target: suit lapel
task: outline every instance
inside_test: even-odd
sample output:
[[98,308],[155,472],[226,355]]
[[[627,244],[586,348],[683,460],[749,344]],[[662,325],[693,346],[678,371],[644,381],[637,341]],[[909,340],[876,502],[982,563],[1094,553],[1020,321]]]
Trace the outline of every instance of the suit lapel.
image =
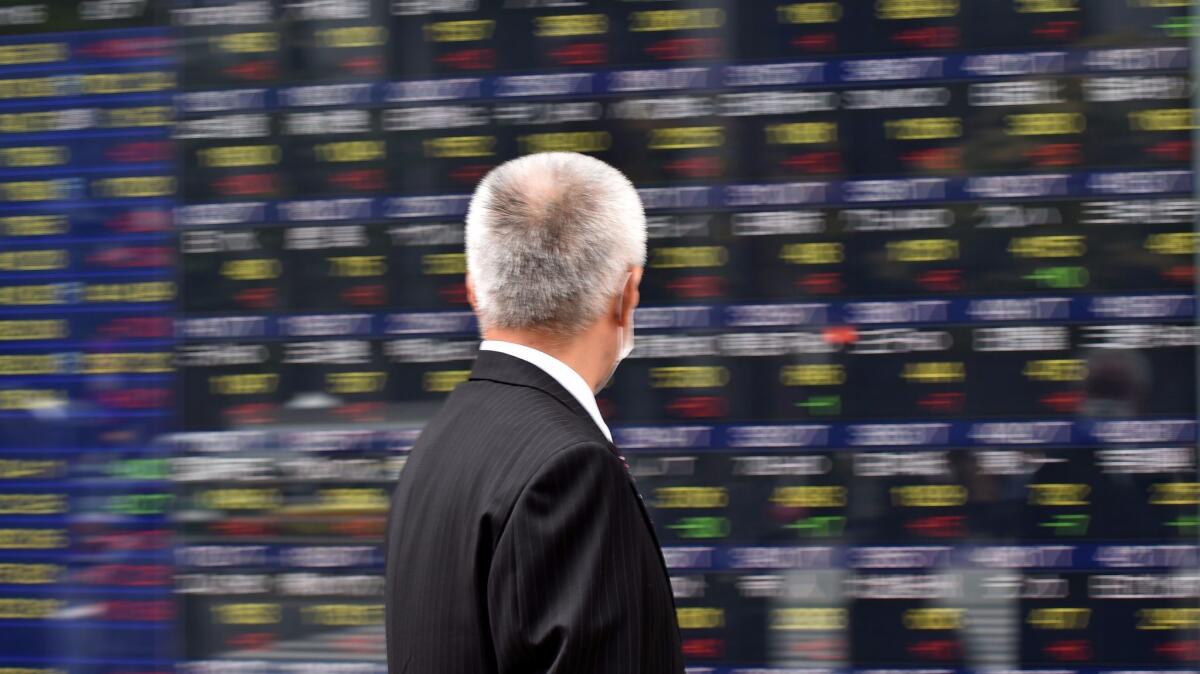
[[[645,505],[643,497],[635,482],[628,464],[626,464],[628,481],[630,487],[634,494],[643,520],[654,544],[655,550],[664,573],[669,579],[669,571],[664,558],[661,544],[656,534],[653,522]],[[612,442],[607,444],[611,451],[619,457],[623,458],[619,451]]]

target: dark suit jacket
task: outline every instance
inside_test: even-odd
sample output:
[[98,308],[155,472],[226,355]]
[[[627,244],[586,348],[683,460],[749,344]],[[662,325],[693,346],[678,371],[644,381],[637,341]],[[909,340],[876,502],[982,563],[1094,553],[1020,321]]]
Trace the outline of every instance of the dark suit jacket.
[[389,674],[678,674],[683,672],[679,632],[668,574],[645,507],[621,459],[581,405],[549,375],[528,362],[499,352],[481,351],[468,381],[458,386],[426,427],[411,452],[393,495],[387,531],[386,627]]

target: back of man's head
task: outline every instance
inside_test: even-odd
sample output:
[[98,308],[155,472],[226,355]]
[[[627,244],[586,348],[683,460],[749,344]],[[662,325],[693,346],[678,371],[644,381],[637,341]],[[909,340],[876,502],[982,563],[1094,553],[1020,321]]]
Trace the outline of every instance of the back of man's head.
[[605,312],[622,289],[630,268],[644,265],[646,254],[646,224],[639,196],[627,178],[616,169],[593,157],[576,153],[554,152],[527,155],[504,163],[487,174],[474,193],[466,218],[466,258],[475,298],[475,308],[483,329],[542,330],[568,336],[583,330]]

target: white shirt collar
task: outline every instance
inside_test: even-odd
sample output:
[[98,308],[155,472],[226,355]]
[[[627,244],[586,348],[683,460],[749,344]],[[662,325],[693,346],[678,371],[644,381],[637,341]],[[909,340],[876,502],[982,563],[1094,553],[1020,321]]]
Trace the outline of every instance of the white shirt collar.
[[575,398],[587,412],[608,440],[612,443],[612,434],[600,414],[595,397],[583,377],[565,363],[542,351],[520,344],[496,340],[485,340],[480,343],[479,349],[501,352],[530,363],[542,370],[554,379]]

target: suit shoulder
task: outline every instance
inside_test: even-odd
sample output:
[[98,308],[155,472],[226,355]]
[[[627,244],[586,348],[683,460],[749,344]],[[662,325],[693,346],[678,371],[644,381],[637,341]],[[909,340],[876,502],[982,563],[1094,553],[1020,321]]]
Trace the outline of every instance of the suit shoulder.
[[516,488],[523,486],[550,457],[565,448],[590,444],[606,451],[604,436],[591,420],[580,416],[548,394],[536,389],[487,381],[468,381],[458,387],[425,427],[413,448],[402,476],[403,483],[421,482],[423,487],[451,488],[481,497],[488,493],[502,501]]

